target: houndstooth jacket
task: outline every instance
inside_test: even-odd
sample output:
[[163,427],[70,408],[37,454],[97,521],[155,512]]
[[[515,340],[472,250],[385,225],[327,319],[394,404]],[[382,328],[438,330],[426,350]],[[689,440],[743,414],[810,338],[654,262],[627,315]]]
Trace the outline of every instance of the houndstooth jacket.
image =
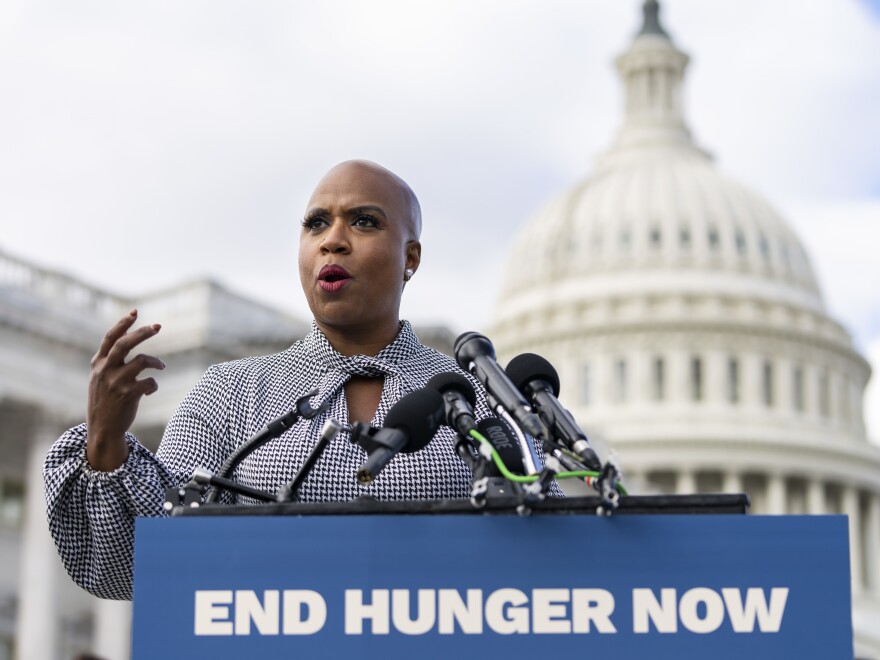
[[[311,400],[314,407],[329,399],[331,408],[312,420],[299,420],[291,429],[247,457],[233,474],[236,481],[273,493],[292,478],[318,440],[323,424],[329,417],[348,422],[343,384],[354,374],[386,376],[381,398],[372,426],[381,426],[391,406],[406,394],[423,387],[434,374],[450,371],[462,373],[453,359],[421,344],[407,321],[403,321],[397,338],[374,358],[366,356],[345,357],[336,352],[315,325],[305,338],[279,354],[242,359],[212,366],[182,402],[168,424],[156,456],[142,446],[132,434],[125,435],[130,449],[128,460],[112,473],[92,470],[85,457],[87,430],[85,423],[70,429],[55,442],[45,460],[44,473],[50,529],[68,573],[79,585],[101,598],[130,599],[132,592],[134,521],[137,516],[163,516],[164,489],[186,483],[197,466],[216,472],[228,455],[268,422],[290,411],[298,398],[316,388],[320,393]],[[419,452],[397,455],[369,486],[358,485],[355,476],[367,454],[343,432],[332,441],[300,488],[301,501],[346,501],[368,494],[385,501],[468,497],[471,477],[468,466],[454,452],[454,432],[444,425],[429,445]],[[479,396],[476,414],[481,419],[490,414],[484,397]],[[480,394],[483,389],[468,375]]]

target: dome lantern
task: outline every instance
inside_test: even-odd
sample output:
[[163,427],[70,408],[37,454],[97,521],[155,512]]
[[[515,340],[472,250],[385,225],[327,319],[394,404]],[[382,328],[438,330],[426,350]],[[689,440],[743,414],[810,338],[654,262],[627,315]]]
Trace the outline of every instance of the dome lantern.
[[611,166],[634,149],[679,148],[705,158],[709,156],[694,144],[683,117],[682,89],[684,75],[689,59],[688,55],[677,48],[659,21],[659,3],[655,0],[646,0],[643,7],[643,25],[628,49],[618,57],[615,63],[623,83],[625,101],[623,123],[613,147],[598,163],[597,171]]
[[648,34],[657,35],[668,38],[670,37],[665,31],[659,21],[659,2],[656,0],[645,0],[643,7],[643,25],[638,35],[644,35]]

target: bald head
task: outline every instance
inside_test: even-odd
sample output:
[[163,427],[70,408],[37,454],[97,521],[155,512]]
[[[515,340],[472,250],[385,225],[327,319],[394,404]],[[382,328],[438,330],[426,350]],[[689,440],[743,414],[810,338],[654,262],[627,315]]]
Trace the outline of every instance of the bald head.
[[[421,258],[421,245],[418,238],[421,227],[419,204],[411,189],[402,179],[375,163],[360,160],[341,163],[326,173],[310,196],[300,234],[299,265],[301,283],[309,305],[322,331],[352,332],[354,328],[380,330],[381,346],[385,346],[399,332],[399,308],[404,287],[418,269]],[[329,276],[327,268],[335,269]]]
[[411,240],[418,240],[420,236],[422,227],[421,211],[418,199],[408,184],[396,174],[376,163],[366,160],[349,160],[338,164],[330,169],[322,178],[322,182],[327,179],[351,170],[361,170],[383,179],[392,185],[397,191],[402,202],[401,207],[404,217],[400,218],[407,224]]

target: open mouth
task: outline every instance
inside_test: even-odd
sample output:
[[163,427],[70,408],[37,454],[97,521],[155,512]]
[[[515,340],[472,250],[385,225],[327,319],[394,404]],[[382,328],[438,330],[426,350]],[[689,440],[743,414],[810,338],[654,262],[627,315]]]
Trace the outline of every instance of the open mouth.
[[322,267],[318,275],[318,282],[320,287],[326,291],[337,291],[347,284],[352,278],[350,274],[343,268],[337,265],[327,265]]

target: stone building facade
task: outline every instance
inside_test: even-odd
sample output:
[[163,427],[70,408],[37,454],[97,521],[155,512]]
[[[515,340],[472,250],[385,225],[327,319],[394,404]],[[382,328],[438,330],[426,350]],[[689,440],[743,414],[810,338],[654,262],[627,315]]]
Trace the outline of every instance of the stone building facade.
[[525,226],[510,254],[491,335],[502,360],[527,351],[542,354],[560,369],[562,399],[596,443],[616,452],[629,481],[644,492],[748,492],[754,514],[844,513],[849,516],[856,650],[880,659],[880,449],[866,438],[862,402],[871,367],[855,349],[847,331],[827,313],[809,258],[797,236],[765,200],[717,170],[708,154],[694,143],[683,117],[682,87],[688,56],[678,49],[659,22],[657,2],[646,1],[643,28],[616,62],[625,95],[624,118],[612,147],[599,160],[591,177],[556,199]]

